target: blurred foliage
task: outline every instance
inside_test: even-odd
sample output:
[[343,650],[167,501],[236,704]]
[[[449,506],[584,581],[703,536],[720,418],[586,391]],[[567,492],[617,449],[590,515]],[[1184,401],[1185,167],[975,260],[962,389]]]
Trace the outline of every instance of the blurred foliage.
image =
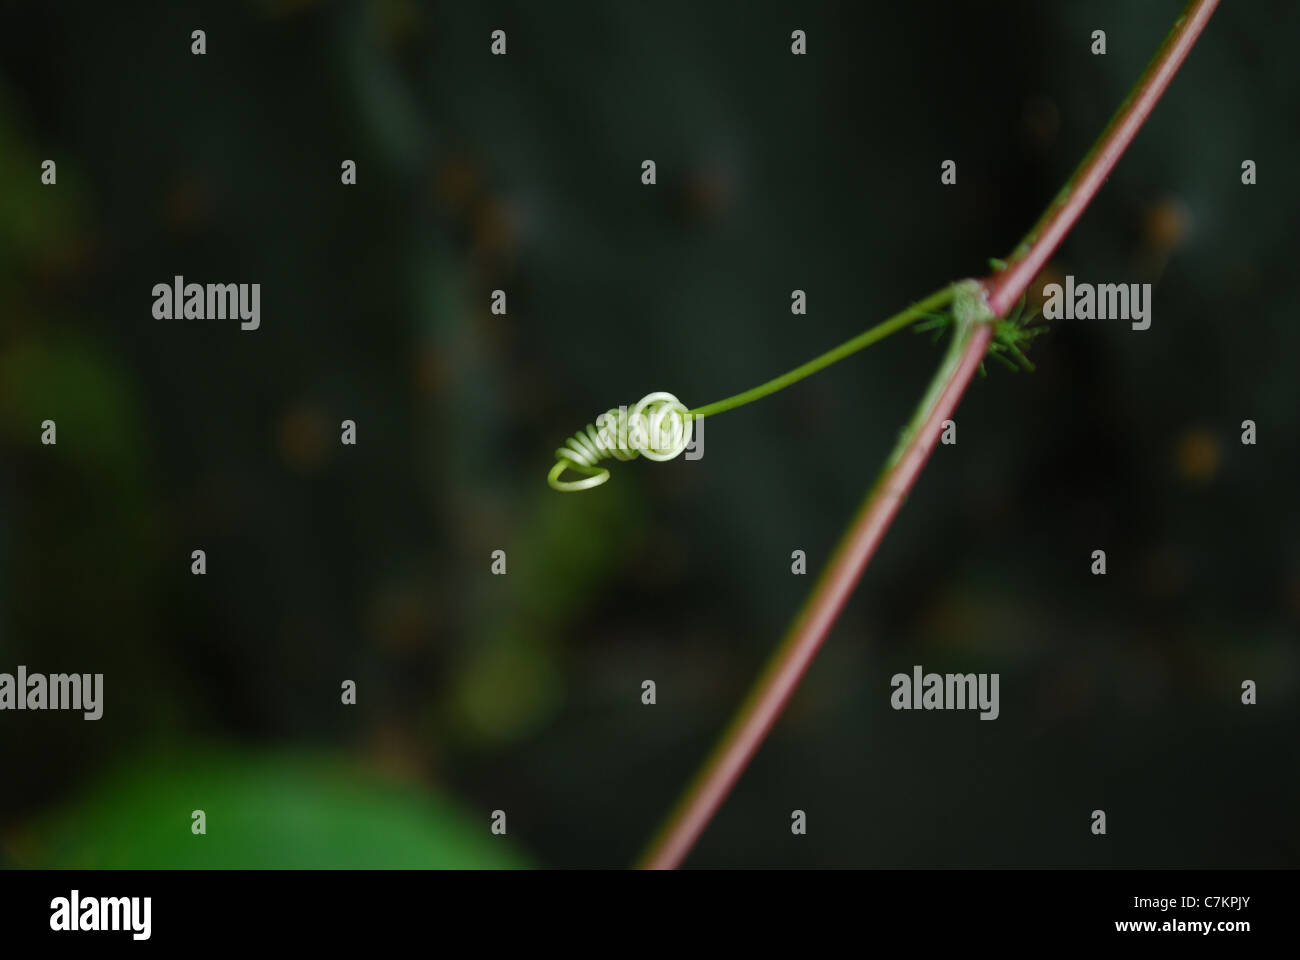
[[[480,823],[444,798],[411,786],[387,782],[333,757],[295,753],[259,753],[209,749],[152,758],[126,767],[87,791],[76,803],[33,824],[14,843],[9,857],[16,866],[135,869],[182,868],[244,869],[513,868],[525,866],[507,837],[489,835],[486,818]],[[206,834],[193,834],[191,814],[201,808],[206,816]]]

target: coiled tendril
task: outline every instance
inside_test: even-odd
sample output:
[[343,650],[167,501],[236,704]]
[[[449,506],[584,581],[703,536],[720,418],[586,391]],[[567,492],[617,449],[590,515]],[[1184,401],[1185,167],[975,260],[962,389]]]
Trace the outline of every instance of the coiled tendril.
[[[693,417],[688,410],[673,394],[661,391],[646,395],[630,410],[625,406],[609,410],[597,417],[595,425],[589,424],[570,438],[565,446],[556,450],[556,462],[548,475],[548,483],[554,489],[567,492],[587,489],[600,485],[609,479],[609,469],[596,465],[607,457],[626,462],[642,455],[651,460],[662,461],[673,459],[684,451],[690,443],[693,430]],[[584,475],[584,479],[567,481],[560,479],[567,469]]]
[[[1002,320],[989,307],[987,289],[981,280],[965,279],[941,289],[882,322],[790,371],[738,394],[689,410],[669,392],[650,393],[630,410],[625,407],[609,410],[567,441],[567,446],[556,450],[556,462],[548,476],[549,486],[560,491],[579,491],[597,486],[609,480],[609,470],[596,465],[607,457],[628,462],[640,454],[654,460],[669,460],[680,454],[691,442],[693,420],[713,416],[749,404],[783,389],[908,326],[940,336],[950,326],[966,330],[973,324],[988,323],[994,328],[987,355],[1013,368],[1034,369],[1025,354],[1031,340],[1045,330],[1033,324],[1034,314],[1024,314],[1023,304]],[[567,469],[584,476],[582,480],[560,480]],[[1002,261],[995,261],[994,270],[1006,269]]]

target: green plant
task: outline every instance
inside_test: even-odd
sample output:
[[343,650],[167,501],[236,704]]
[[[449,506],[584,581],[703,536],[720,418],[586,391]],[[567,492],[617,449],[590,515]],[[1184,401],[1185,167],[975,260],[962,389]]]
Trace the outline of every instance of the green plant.
[[[670,410],[651,409],[648,442],[655,459],[667,459],[685,449],[690,432],[676,434],[672,443],[660,444],[657,427],[670,415],[688,426],[691,419],[716,415],[764,398],[910,325],[918,332],[952,333],[948,349],[906,428],[797,618],[718,743],[639,863],[648,868],[671,868],[680,865],[790,698],[930,455],[945,420],[951,416],[976,371],[983,372],[986,356],[1013,368],[1034,369],[1024,352],[1032,339],[1043,332],[1023,310],[1023,295],[1093,198],[1152,111],[1218,5],[1218,0],[1191,0],[1131,91],[1052,203],[1006,261],[992,261],[993,273],[982,279],[968,279],[951,284],[843,344],[786,373],[748,391],[689,411],[670,394],[651,394],[633,410],[640,413],[653,398],[670,398]],[[596,480],[570,486],[579,490],[607,480],[588,458],[629,460],[637,455],[636,444],[587,427],[591,445],[577,453],[560,448],[550,479],[554,487],[567,462]],[[619,427],[628,425],[611,410]]]

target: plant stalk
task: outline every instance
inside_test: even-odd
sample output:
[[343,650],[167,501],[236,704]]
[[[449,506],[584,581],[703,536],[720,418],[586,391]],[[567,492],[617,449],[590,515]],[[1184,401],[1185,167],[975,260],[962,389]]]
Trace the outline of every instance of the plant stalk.
[[[944,420],[950,418],[987,351],[992,334],[990,322],[959,323],[948,350],[921,403],[884,470],[858,510],[804,606],[720,740],[637,865],[652,869],[673,869],[681,864],[725,799],[794,692],[933,450]],[[1123,103],[1055,200],[1008,259],[1006,268],[982,281],[989,307],[997,317],[1004,317],[1038,274],[1096,194],[1157,103],[1218,5],[1218,0],[1191,0]]]

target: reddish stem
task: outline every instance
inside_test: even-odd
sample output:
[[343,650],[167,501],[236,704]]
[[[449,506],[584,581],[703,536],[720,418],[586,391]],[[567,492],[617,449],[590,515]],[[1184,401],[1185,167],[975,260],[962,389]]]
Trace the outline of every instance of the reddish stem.
[[936,444],[944,420],[950,418],[965,388],[985,356],[993,328],[982,323],[972,332],[967,346],[934,407],[894,466],[885,471],[867,497],[800,615],[764,671],[732,723],[641,866],[652,869],[674,869],[685,858],[771,728],[806,671]]
[[1195,43],[1220,0],[1191,0],[1131,91],[1057,197],[1009,259],[1007,269],[988,279],[989,303],[995,314],[1003,317],[1038,274],[1090,203],[1153,110]]
[[[992,334],[991,324],[982,323],[973,331],[957,365],[950,367],[937,401],[900,456],[884,472],[862,504],[803,609],[718,744],[643,857],[640,866],[654,869],[676,868],[683,861],[736,782],[797,687],[932,452],[945,419],[950,418],[985,354]],[[1007,268],[983,281],[995,315],[1003,317],[1026,290],[1096,194],[1153,109],[1197,39],[1220,0],[1191,0],[1129,95],[1053,203],[1009,259]]]

